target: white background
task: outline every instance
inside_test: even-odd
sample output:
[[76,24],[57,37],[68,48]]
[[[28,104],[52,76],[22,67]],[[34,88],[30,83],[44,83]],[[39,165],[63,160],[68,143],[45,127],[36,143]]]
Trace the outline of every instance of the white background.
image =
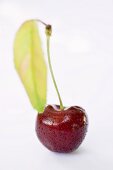
[[[30,0],[0,0],[0,170],[76,170],[113,170],[113,1],[107,0],[55,0]],[[69,154],[57,154],[49,151],[41,145],[36,136],[35,131],[35,127],[36,111],[32,109],[24,89],[14,68],[13,59],[13,42],[15,34],[20,25],[27,19],[31,19],[32,18],[39,18],[48,23],[52,24],[53,28],[53,32],[51,44],[52,61],[56,78],[63,101],[65,106],[75,105],[79,105],[85,108],[89,117],[89,129],[85,140],[78,150]],[[49,74],[48,89],[48,103],[59,103]],[[45,39],[44,30],[42,26],[41,30],[43,41],[43,46],[45,46]]]

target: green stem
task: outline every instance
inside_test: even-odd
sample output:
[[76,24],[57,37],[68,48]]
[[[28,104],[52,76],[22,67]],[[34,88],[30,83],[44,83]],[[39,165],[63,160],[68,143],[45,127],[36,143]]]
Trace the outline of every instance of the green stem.
[[58,96],[60,104],[60,109],[63,110],[64,109],[60,94],[57,86],[53,71],[51,63],[50,54],[50,42],[51,30],[51,26],[49,25],[46,26],[46,31],[47,45],[47,51],[48,59],[49,67],[53,82]]

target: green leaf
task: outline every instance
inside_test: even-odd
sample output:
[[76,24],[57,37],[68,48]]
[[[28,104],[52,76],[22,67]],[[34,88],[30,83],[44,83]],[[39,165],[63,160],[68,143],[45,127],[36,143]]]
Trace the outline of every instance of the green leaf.
[[17,33],[16,36],[14,43],[14,61],[16,69],[24,86],[27,93],[31,102],[32,106],[39,112],[43,112],[46,102],[47,81],[47,69],[46,64],[44,58],[43,51],[41,45],[41,41],[38,28],[37,22],[33,20],[29,20],[31,21],[26,21],[20,28]]

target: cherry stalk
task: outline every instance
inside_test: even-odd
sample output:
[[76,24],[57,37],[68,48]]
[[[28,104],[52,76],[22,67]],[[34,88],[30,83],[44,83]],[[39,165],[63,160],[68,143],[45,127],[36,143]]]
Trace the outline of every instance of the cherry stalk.
[[60,109],[63,110],[64,109],[61,97],[56,83],[56,80],[55,80],[53,71],[50,57],[50,37],[52,32],[52,28],[51,25],[47,25],[46,27],[46,31],[47,43],[47,49],[48,59],[49,67],[51,74],[54,85],[59,99],[60,105]]
[[54,85],[55,88],[59,99],[60,105],[60,109],[63,110],[64,109],[62,100],[59,92],[55,78],[53,71],[52,64],[51,65],[50,51],[50,39],[52,32],[52,26],[48,24],[47,24],[44,22],[38,19],[38,22],[43,23],[41,24],[45,25],[46,40],[47,52],[48,58],[48,62],[51,75]]

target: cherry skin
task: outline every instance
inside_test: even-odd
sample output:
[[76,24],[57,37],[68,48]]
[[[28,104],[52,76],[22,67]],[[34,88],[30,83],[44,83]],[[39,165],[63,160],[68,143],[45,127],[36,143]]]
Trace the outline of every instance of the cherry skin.
[[88,121],[86,113],[84,109],[80,107],[76,106],[68,107],[70,108],[65,108],[64,110],[60,110],[60,107],[57,105],[48,105],[45,109],[43,113],[37,115],[36,124],[36,133],[38,137],[42,144],[50,150],[56,152],[67,153],[77,149],[82,142],[86,134],[88,125]]

